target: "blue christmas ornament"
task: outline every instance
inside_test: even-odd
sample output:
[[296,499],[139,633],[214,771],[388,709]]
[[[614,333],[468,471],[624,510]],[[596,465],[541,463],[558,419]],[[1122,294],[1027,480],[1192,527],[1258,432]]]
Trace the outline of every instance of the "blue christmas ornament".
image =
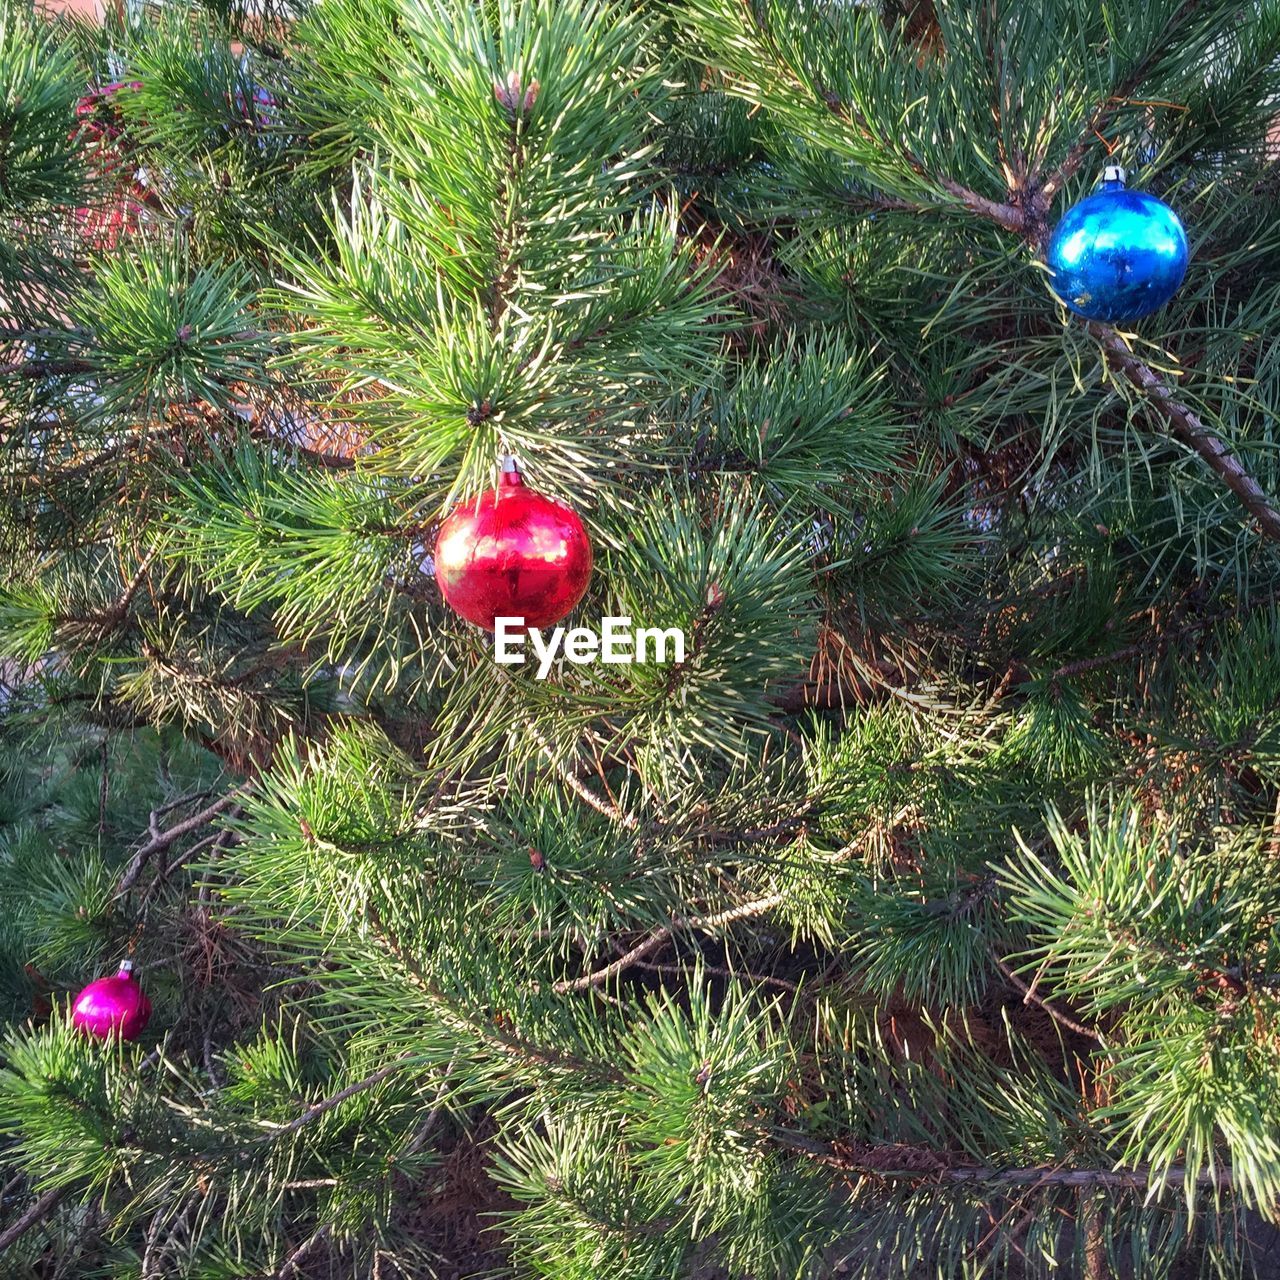
[[1188,262],[1188,242],[1180,219],[1168,205],[1150,194],[1126,190],[1124,169],[1110,166],[1105,172],[1102,188],[1068,210],[1055,229],[1046,252],[1053,290],[1071,311],[1087,318],[1113,323],[1133,321],[1160,308],[1172,298],[1184,278]]

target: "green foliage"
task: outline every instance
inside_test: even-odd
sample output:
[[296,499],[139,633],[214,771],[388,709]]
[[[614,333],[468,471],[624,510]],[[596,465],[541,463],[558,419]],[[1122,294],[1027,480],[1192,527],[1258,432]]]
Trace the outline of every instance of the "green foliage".
[[93,289],[82,297],[74,317],[90,336],[84,345],[71,348],[91,378],[97,374],[110,392],[102,397],[101,411],[109,416],[129,411],[154,416],[173,404],[202,403],[214,410],[227,409],[245,395],[244,385],[262,381],[263,338],[254,332],[243,302],[247,281],[243,273],[192,265],[183,251],[162,245],[144,257],[119,257],[100,264]]
[[0,82],[0,205],[9,220],[47,216],[51,206],[68,205],[82,190],[83,175],[77,162],[74,107],[80,94],[74,59],[47,29],[37,24],[21,5],[7,1],[0,11],[0,65],[4,81]]
[[[109,19],[98,33],[0,3],[0,898],[0,1151],[5,1274],[175,1276],[849,1277],[1254,1276],[1254,1228],[1280,1204],[1276,830],[1280,759],[1280,561],[1271,518],[1280,492],[1280,218],[1273,137],[1280,84],[1280,9],[1274,1],[888,1],[330,0],[293,9],[207,0]],[[490,486],[501,453],[587,522],[596,570],[567,631],[615,616],[670,635],[635,664],[496,664],[492,639],[448,610],[432,578],[436,530],[456,502]],[[1111,161],[1179,209],[1194,244],[1188,280],[1168,307],[1121,334],[1073,320],[1049,292],[1041,249],[1054,222]],[[70,997],[129,955],[156,1009],[139,1043],[98,1043],[70,1029]],[[121,79],[94,147],[75,129],[80,96]]]
[[1190,1174],[1215,1171],[1215,1139],[1225,1142],[1238,1191],[1252,1205],[1273,1204],[1280,1175],[1280,1149],[1274,1124],[1280,1084],[1273,1047],[1257,1029],[1273,1027],[1277,1012],[1274,851],[1230,837],[1220,846],[1185,846],[1176,831],[1148,830],[1136,805],[1115,801],[1091,808],[1084,839],[1052,814],[1049,829],[1061,868],[1050,867],[1022,844],[1021,857],[1001,875],[1011,892],[1012,916],[1028,929],[1037,971],[1085,1010],[1115,1017],[1112,1032],[1124,1045],[1113,1066],[1108,1116],[1125,1140],[1124,1159],[1163,1171],[1179,1160],[1186,1162],[1188,1201],[1195,1200]]

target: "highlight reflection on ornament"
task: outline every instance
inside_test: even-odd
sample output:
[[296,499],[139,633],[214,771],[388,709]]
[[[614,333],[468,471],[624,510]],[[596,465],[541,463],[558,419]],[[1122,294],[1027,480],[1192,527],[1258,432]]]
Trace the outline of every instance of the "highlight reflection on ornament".
[[434,556],[435,575],[446,602],[466,620],[492,631],[497,617],[523,617],[525,627],[540,628],[559,622],[576,606],[586,592],[594,561],[588,535],[580,517],[567,504],[527,489],[513,461],[506,460],[498,487],[455,509],[444,522],[438,534]]
[[1111,323],[1132,321],[1161,308],[1173,297],[1185,276],[1189,254],[1187,238],[1179,217],[1167,204],[1148,193],[1126,190],[1123,169],[1108,167],[1102,188],[1068,210],[1054,231],[1046,254],[1053,290],[1069,309],[1084,317]]

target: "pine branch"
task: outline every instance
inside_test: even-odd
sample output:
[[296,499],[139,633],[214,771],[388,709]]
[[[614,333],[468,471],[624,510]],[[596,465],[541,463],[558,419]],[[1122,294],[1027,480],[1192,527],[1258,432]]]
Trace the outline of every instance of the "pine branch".
[[[119,897],[128,892],[138,878],[146,863],[152,856],[170,846],[173,842],[204,824],[244,796],[248,790],[248,786],[240,786],[225,794],[207,808],[161,833],[157,834],[134,854],[117,887],[115,896]],[[151,816],[152,829],[155,830],[157,815],[154,811]]]
[[[159,819],[173,811],[186,805],[205,798],[213,794],[213,789],[205,789],[185,794],[164,804],[151,811],[149,823],[149,827],[154,828]],[[152,836],[160,834],[157,830],[152,829]]]
[[289,1280],[302,1274],[301,1265],[330,1234],[331,1228],[327,1225],[321,1227],[307,1239],[288,1258],[276,1274],[277,1280]]
[[[1102,139],[1101,128],[1116,108],[1126,102],[1129,97],[1142,83],[1169,46],[1174,30],[1199,7],[1200,0],[1186,0],[1179,10],[1172,15],[1160,37],[1152,42],[1148,51],[1119,85],[1090,111],[1079,139],[1071,148],[1062,164],[1039,185],[1035,195],[1041,212],[1046,211],[1056,194],[1076,173],[1096,142]],[[1034,171],[1028,175],[1029,184],[1035,184],[1036,175]]]
[[1146,640],[1123,646],[1108,653],[1072,661],[1057,668],[1050,677],[1050,684],[1055,685],[1062,681],[1086,674],[1106,666],[1159,651],[1176,641],[1233,618],[1245,616],[1280,599],[1280,588],[1263,593],[1244,604],[1221,610],[1190,621],[1172,630],[1156,633]]
[[644,959],[671,940],[678,929],[712,929],[764,914],[781,904],[786,898],[780,892],[710,916],[685,918],[676,917],[668,924],[654,929],[637,945],[604,968],[571,980],[559,980],[551,988],[558,994],[586,989],[607,982],[634,964]]
[[[678,929],[715,929],[766,913],[785,902],[785,894],[776,893],[709,916],[695,917],[674,917],[668,924],[655,928],[639,943],[612,963],[599,970],[572,980],[562,980],[553,985],[553,990],[559,994],[588,988],[606,982],[632,965],[644,960],[673,937]],[[831,858],[832,863],[844,863],[854,855],[876,828],[872,825],[841,847]],[[910,810],[908,805],[890,820],[891,825],[896,824]]]
[[[1028,221],[1024,210],[1011,202],[1002,202],[985,197],[948,176],[930,174],[924,162],[905,145],[900,144],[891,154],[907,165],[914,174],[944,191],[969,210],[1012,231],[1024,234]],[[874,131],[863,115],[831,93],[824,93],[823,100],[832,114],[865,138],[878,142]],[[788,66],[787,72],[797,92],[807,92],[803,82]],[[900,209],[916,208],[922,211],[927,207],[897,198],[895,206]]]
[[11,1246],[27,1232],[49,1218],[67,1193],[67,1187],[56,1187],[47,1191],[36,1200],[21,1217],[0,1235],[0,1253]]
[[[1183,1166],[1171,1166],[1161,1171],[1145,1168],[1121,1169],[1099,1169],[1065,1168],[1057,1165],[1012,1167],[949,1165],[942,1154],[918,1148],[834,1142],[827,1143],[790,1130],[775,1128],[768,1135],[785,1149],[800,1153],[841,1171],[879,1180],[907,1181],[919,1185],[939,1184],[960,1185],[978,1184],[991,1187],[1091,1187],[1107,1189],[1158,1190],[1187,1185],[1230,1191],[1235,1183],[1231,1169],[1224,1167],[1192,1174]],[[894,1167],[892,1161],[909,1155],[922,1161],[918,1168]]]
[[65,614],[61,619],[63,623],[90,628],[94,633],[104,634],[119,626],[126,616],[134,598],[145,580],[157,552],[153,548],[143,559],[133,578],[127,583],[121,596],[108,607],[100,611],[82,616]]
[[623,1080],[621,1073],[609,1064],[580,1059],[558,1049],[547,1049],[520,1036],[501,1030],[495,1022],[484,1020],[460,1011],[429,979],[392,930],[383,923],[375,907],[370,903],[366,912],[369,931],[386,953],[398,962],[404,980],[426,997],[439,1021],[464,1043],[477,1040],[528,1067],[575,1073],[594,1074],[615,1082]]
[[1228,446],[1206,426],[1195,412],[1177,399],[1165,381],[1135,355],[1118,333],[1110,327],[1096,322],[1089,322],[1090,332],[1101,342],[1108,364],[1121,372],[1144,393],[1168,423],[1174,435],[1192,448],[1221,478],[1258,522],[1265,536],[1280,542],[1280,513],[1257,482],[1232,454]]
[[563,781],[590,807],[629,830],[637,829],[640,820],[633,814],[626,813],[616,804],[600,796],[573,773],[556,754],[551,746],[536,728],[530,725],[529,730],[532,737]]
[[[491,287],[490,316],[492,333],[497,334],[508,303],[508,294],[514,282],[518,268],[516,255],[517,227],[504,220],[500,227],[495,248],[495,272]],[[507,160],[498,183],[495,206],[501,210],[510,202],[512,191],[517,187],[523,156],[519,135],[519,123],[522,112],[521,87],[513,71],[512,91],[516,97],[508,106]],[[499,103],[503,103],[505,90],[501,84],[494,84]],[[536,87],[531,85],[531,91],[536,96]]]
[[[981,195],[953,179],[930,174],[922,160],[902,142],[888,146],[862,113],[833,92],[819,88],[818,93],[826,107],[832,114],[861,137],[884,149],[926,182],[944,191],[970,210],[1010,230],[1022,233],[1027,225],[1024,211],[1015,204],[997,201]],[[804,97],[810,97],[812,89],[779,48],[761,13],[747,4],[746,10],[755,26],[757,35],[773,55],[776,67],[783,75],[794,92]],[[895,207],[903,209],[926,207],[896,197]]]
[[413,1056],[407,1053],[401,1055],[393,1062],[315,1104],[291,1121],[272,1129],[270,1133],[264,1136],[260,1141],[272,1141],[295,1131],[335,1108],[348,1099],[374,1087],[414,1061]]
[[1032,986],[1025,983],[1015,971],[1003,961],[993,949],[991,954],[998,971],[1023,995],[1024,1003],[1033,1003],[1061,1025],[1078,1034],[1105,1046],[1105,1040],[1099,1032],[1089,1027],[1046,998],[1039,995]]

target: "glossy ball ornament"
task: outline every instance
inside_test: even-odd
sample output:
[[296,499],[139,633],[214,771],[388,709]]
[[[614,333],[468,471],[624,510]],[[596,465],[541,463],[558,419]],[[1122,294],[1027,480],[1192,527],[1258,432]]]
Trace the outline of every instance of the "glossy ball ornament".
[[511,461],[507,459],[497,487],[454,510],[443,523],[436,542],[434,558],[435,575],[446,602],[466,620],[492,631],[498,617],[522,617],[525,627],[540,628],[560,622],[585,595],[592,569],[592,550],[584,523],[567,504],[528,489]]
[[1125,189],[1123,170],[1112,166],[1106,170],[1102,188],[1069,209],[1053,232],[1046,254],[1053,290],[1069,309],[1086,318],[1112,323],[1133,321],[1166,305],[1182,283],[1188,264],[1188,242],[1181,220],[1169,206],[1151,194]]
[[145,1028],[151,1015],[151,1003],[132,974],[132,962],[124,961],[116,975],[99,979],[85,986],[74,1000],[71,1023],[78,1029],[100,1039],[106,1039],[118,1034],[124,1040],[136,1040]]

